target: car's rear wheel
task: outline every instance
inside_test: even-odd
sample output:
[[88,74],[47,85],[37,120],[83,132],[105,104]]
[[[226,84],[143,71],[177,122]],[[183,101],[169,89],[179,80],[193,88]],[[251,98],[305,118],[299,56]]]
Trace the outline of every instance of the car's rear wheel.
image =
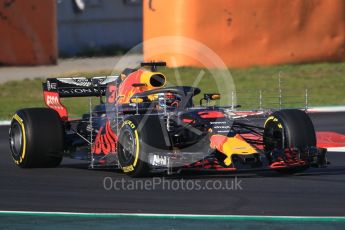
[[12,154],[12,158],[17,165],[23,168],[46,167],[55,167],[60,164],[63,156],[64,138],[64,131],[62,122],[56,111],[46,108],[31,108],[29,109],[24,109],[17,111],[12,120],[9,135],[10,147]]
[[[287,148],[296,148],[302,151],[310,147],[316,147],[316,137],[314,127],[312,122],[308,115],[304,112],[300,110],[290,109],[292,110],[282,110],[272,113],[265,122],[263,139],[264,143],[264,148],[266,152],[270,152],[274,150],[274,149],[283,150]],[[300,166],[277,169],[277,171],[284,173],[294,173],[302,171],[308,168],[308,164],[304,165],[300,165]]]

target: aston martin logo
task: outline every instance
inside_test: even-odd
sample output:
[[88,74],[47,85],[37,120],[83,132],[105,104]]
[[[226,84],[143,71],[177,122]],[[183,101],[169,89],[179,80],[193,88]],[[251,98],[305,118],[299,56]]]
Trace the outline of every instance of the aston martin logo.
[[60,78],[57,80],[63,83],[79,86],[86,87],[88,87],[92,85],[92,82],[90,81],[86,78]]
[[60,82],[72,85],[74,85],[82,87],[89,87],[95,84],[105,85],[116,80],[119,77],[117,76],[104,76],[102,77],[96,77],[89,79],[84,77],[72,78],[58,78],[57,80]]

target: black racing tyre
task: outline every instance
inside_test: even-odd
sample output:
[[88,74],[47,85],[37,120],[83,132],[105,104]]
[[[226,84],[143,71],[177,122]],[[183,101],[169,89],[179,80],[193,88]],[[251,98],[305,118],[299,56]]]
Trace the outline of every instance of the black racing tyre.
[[159,115],[132,115],[125,118],[119,131],[119,140],[117,150],[119,162],[123,172],[132,177],[146,177],[150,175],[151,168],[148,157],[148,153],[159,152],[164,152],[169,150],[171,144],[166,132],[163,120]]
[[14,162],[19,166],[23,168],[36,168],[57,167],[61,162],[63,157],[64,141],[64,130],[62,122],[57,112],[51,109],[45,108],[30,108],[28,109],[24,109],[17,111],[12,120],[9,132],[10,146]]
[[135,117],[131,117],[124,120],[123,124],[119,132],[118,151],[118,157],[120,165],[124,173],[132,177],[143,177],[148,176],[149,172],[149,168],[147,155],[143,148],[142,143],[142,133],[139,133],[138,130],[139,121]]
[[[311,120],[308,115],[304,112],[300,110],[292,109],[287,110],[282,110],[272,113],[265,122],[263,140],[264,144],[264,148],[266,152],[272,151],[274,149],[297,148],[303,150],[309,147],[316,147],[316,136],[313,124]],[[308,168],[308,166],[299,166],[301,167],[290,168],[278,170],[278,171],[286,173],[293,173],[304,170]]]
[[300,110],[290,109],[292,110],[282,110],[272,113],[268,118],[265,123],[264,128],[264,142],[265,150],[271,151],[275,148],[281,149],[286,148],[295,148],[304,149],[308,147],[316,146],[316,137],[314,128],[313,124],[308,115],[304,112]]

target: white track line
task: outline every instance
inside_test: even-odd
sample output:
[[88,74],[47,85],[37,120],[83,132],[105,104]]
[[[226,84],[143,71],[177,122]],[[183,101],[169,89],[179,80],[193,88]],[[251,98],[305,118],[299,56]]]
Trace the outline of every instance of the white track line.
[[322,217],[318,216],[274,216],[252,215],[210,215],[188,214],[173,214],[139,213],[94,213],[72,212],[55,212],[33,211],[8,211],[4,210],[0,211],[0,215],[24,215],[47,216],[60,216],[62,217],[66,216],[87,217],[107,217],[111,218],[126,217],[135,217],[158,218],[177,218],[181,219],[185,218],[192,219],[215,219],[224,220],[229,219],[236,220],[263,220],[267,221],[272,220],[299,221],[297,220],[318,221],[345,221],[345,217],[339,216],[326,216]]
[[308,112],[344,112],[345,110],[345,106],[325,106],[323,107],[314,107],[308,108]]
[[3,121],[0,121],[0,126],[7,126],[11,124],[11,121],[7,120]]
[[328,151],[333,152],[345,152],[345,146],[343,147],[331,147],[327,148]]

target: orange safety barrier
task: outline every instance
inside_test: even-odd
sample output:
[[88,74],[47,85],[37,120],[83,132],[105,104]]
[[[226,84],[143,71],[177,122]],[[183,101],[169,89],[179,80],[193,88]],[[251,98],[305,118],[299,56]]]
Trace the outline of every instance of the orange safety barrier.
[[0,64],[13,65],[28,65],[53,64],[57,62],[57,45],[56,12],[56,0],[4,0],[0,2]]
[[[291,63],[298,63],[324,61],[338,61],[345,60],[345,0],[339,0],[218,0],[145,0],[143,5],[144,15],[144,41],[161,36],[185,36],[203,43],[219,55],[228,67],[246,67],[256,65],[267,65]],[[172,66],[170,55],[174,53],[176,66],[201,66],[192,56],[198,55],[197,50],[187,55],[179,54],[182,46],[180,39],[176,38],[171,40],[170,50],[165,53],[157,46],[144,44],[144,60],[152,59],[168,61],[168,65]]]

